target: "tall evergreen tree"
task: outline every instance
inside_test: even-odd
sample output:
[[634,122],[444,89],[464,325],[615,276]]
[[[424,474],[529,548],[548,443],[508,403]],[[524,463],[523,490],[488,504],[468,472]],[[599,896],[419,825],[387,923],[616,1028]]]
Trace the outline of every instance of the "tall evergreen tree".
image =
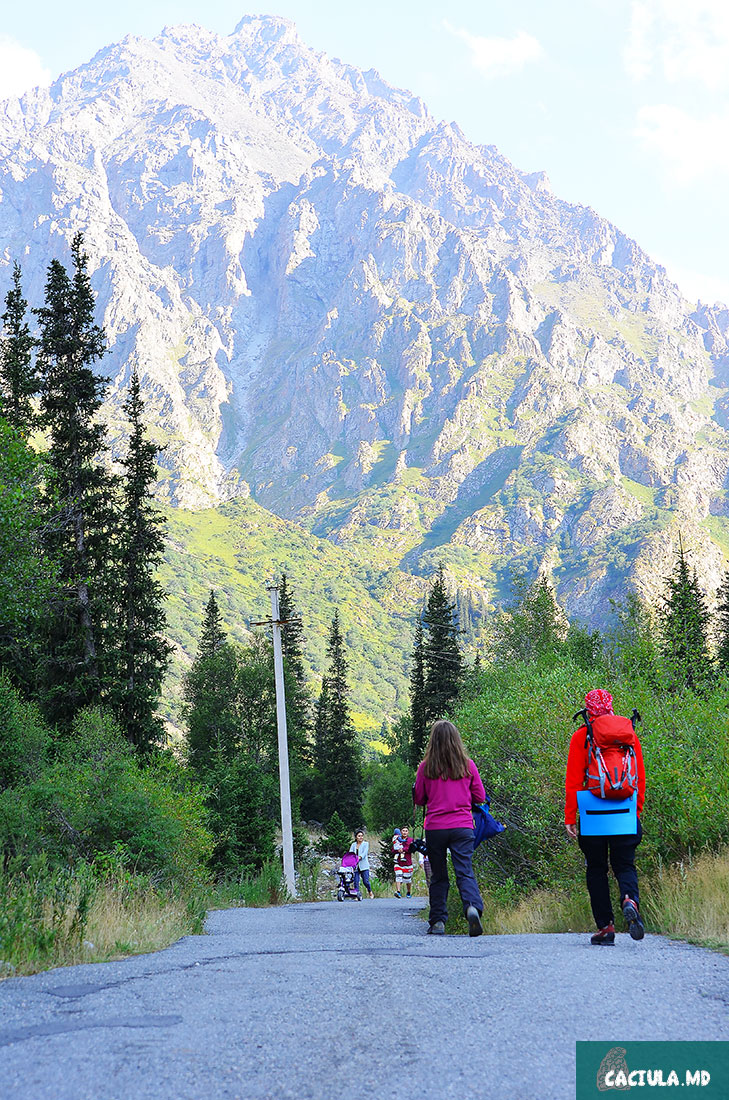
[[443,718],[458,695],[463,674],[463,661],[459,644],[459,625],[455,602],[450,599],[447,591],[444,567],[441,563],[429,594],[423,621],[427,634],[423,648],[425,680],[425,715],[428,722]]
[[303,656],[305,642],[303,624],[295,609],[293,593],[284,572],[279,589],[279,616],[286,624],[282,629],[282,646],[284,662],[287,723],[293,788],[298,788],[305,770],[311,763],[310,729],[311,725],[311,701],[307,685]]
[[725,575],[718,593],[719,602],[717,607],[718,623],[718,646],[716,656],[717,668],[725,675],[729,675],[729,570]]
[[13,267],[13,283],[5,298],[5,311],[1,316],[3,326],[0,338],[0,413],[17,431],[26,434],[33,428],[36,419],[31,399],[39,392],[39,381],[37,369],[32,360],[35,343],[26,320],[27,302],[23,296],[21,282],[21,270],[16,261]]
[[329,665],[323,683],[316,714],[314,756],[319,777],[322,820],[328,821],[335,809],[348,826],[354,827],[360,822],[363,790],[361,752],[349,711],[346,656],[338,612],[334,614],[327,650]]
[[415,638],[410,676],[410,701],[411,739],[409,757],[409,761],[412,767],[416,767],[422,758],[428,735],[428,722],[425,677],[425,660],[423,630],[422,621],[416,623]]
[[702,691],[712,679],[714,669],[708,643],[709,616],[695,570],[690,569],[683,547],[679,540],[679,552],[672,576],[667,581],[667,590],[661,615],[662,639],[662,653],[674,687],[687,687],[695,691]]
[[240,740],[240,725],[237,702],[238,689],[238,664],[234,648],[227,640],[223,630],[215,593],[212,589],[204,611],[204,619],[196,657],[183,680],[184,714],[188,729],[188,749],[190,764],[199,772],[204,774],[217,764],[230,761],[238,751]]
[[123,481],[120,538],[120,572],[118,590],[118,633],[111,691],[111,700],[126,736],[140,751],[147,751],[162,740],[164,724],[155,712],[171,649],[163,634],[166,623],[164,608],[165,593],[156,576],[164,552],[163,521],[152,501],[152,490],[157,480],[155,462],[157,447],[146,439],[143,418],[144,403],[141,397],[138,374],[134,369],[125,408],[130,426],[128,453],[122,463],[125,473]]
[[94,323],[94,303],[81,234],[75,236],[72,245],[73,278],[56,259],[49,266],[44,306],[36,311],[40,326],[39,365],[41,373],[41,420],[49,430],[46,544],[51,556],[58,561],[60,587],[49,607],[44,683],[44,705],[49,718],[66,726],[79,708],[100,699],[102,691],[100,652],[104,630],[112,615],[103,595],[112,589],[108,574],[114,566],[116,550],[113,544],[115,482],[100,460],[105,449],[105,429],[96,419],[107,380],[95,374],[91,366],[107,352],[103,330]]
[[46,601],[54,581],[53,563],[42,554],[40,532],[43,525],[41,483],[43,467],[42,460],[29,446],[24,435],[0,418],[0,579],[0,668],[7,669],[14,683],[26,695],[33,695],[38,658],[39,627],[44,613]]
[[222,618],[214,590],[211,589],[209,598],[205,607],[203,622],[198,649],[198,657],[203,658],[215,656],[226,642],[227,636],[222,624]]

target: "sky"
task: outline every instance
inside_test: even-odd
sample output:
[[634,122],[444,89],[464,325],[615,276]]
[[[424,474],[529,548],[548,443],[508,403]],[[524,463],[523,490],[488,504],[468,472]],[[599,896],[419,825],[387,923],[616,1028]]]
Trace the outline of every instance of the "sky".
[[514,0],[508,5],[489,0],[375,0],[354,4],[321,0],[260,0],[249,7],[245,0],[127,0],[122,4],[101,5],[97,0],[42,0],[10,5],[8,0],[0,17],[0,97],[21,93],[27,86],[47,82],[89,60],[97,50],[130,34],[152,37],[166,25],[197,23],[221,34],[230,34],[243,14],[274,13],[294,20],[303,40],[316,49],[364,69],[375,68],[390,83],[422,96],[434,116],[457,122],[470,141],[495,146],[522,171],[546,170],[556,196],[590,206],[625,232],[669,272],[689,299],[729,302],[729,0]]

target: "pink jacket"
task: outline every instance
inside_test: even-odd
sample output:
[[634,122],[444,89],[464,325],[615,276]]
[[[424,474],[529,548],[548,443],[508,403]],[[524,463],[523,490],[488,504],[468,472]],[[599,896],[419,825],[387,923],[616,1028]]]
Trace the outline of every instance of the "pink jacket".
[[417,805],[427,805],[427,813],[425,819],[425,829],[473,828],[473,818],[471,807],[484,801],[486,796],[483,784],[476,766],[473,761],[469,760],[469,775],[460,779],[430,779],[425,776],[422,761],[417,770],[414,792],[414,800]]

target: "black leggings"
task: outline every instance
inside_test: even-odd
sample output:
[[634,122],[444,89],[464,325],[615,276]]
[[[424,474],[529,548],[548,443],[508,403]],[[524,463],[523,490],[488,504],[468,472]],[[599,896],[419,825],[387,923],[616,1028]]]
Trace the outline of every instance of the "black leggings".
[[613,872],[619,884],[621,902],[627,894],[637,905],[639,901],[638,880],[635,864],[635,851],[642,837],[642,826],[638,820],[638,833],[632,835],[608,837],[579,836],[579,845],[585,856],[586,878],[593,916],[599,930],[614,922],[614,916],[610,896],[608,873],[608,853]]

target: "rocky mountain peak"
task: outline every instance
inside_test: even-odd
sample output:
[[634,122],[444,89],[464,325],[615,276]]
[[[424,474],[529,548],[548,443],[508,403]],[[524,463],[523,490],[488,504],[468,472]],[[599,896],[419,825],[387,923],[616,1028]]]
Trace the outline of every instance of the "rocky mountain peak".
[[690,304],[636,243],[592,210],[554,197],[544,173],[519,171],[493,147],[472,145],[456,123],[437,122],[417,96],[307,47],[288,19],[246,15],[229,37],[194,26],[167,27],[156,39],[127,38],[52,85],[0,106],[0,294],[8,287],[13,258],[22,260],[28,297],[40,301],[48,258],[66,255],[73,232],[83,229],[111,354],[103,367],[115,377],[107,415],[117,443],[122,433],[119,409],[132,365],[137,365],[164,454],[164,493],[175,503],[196,508],[250,492],[263,506],[367,555],[374,548],[383,568],[427,570],[443,556],[485,604],[514,560],[531,569],[548,562],[563,600],[589,618],[632,577],[647,585],[642,563],[670,543],[675,523],[690,529],[702,563],[719,563],[729,543],[727,477],[729,470],[729,310]]

